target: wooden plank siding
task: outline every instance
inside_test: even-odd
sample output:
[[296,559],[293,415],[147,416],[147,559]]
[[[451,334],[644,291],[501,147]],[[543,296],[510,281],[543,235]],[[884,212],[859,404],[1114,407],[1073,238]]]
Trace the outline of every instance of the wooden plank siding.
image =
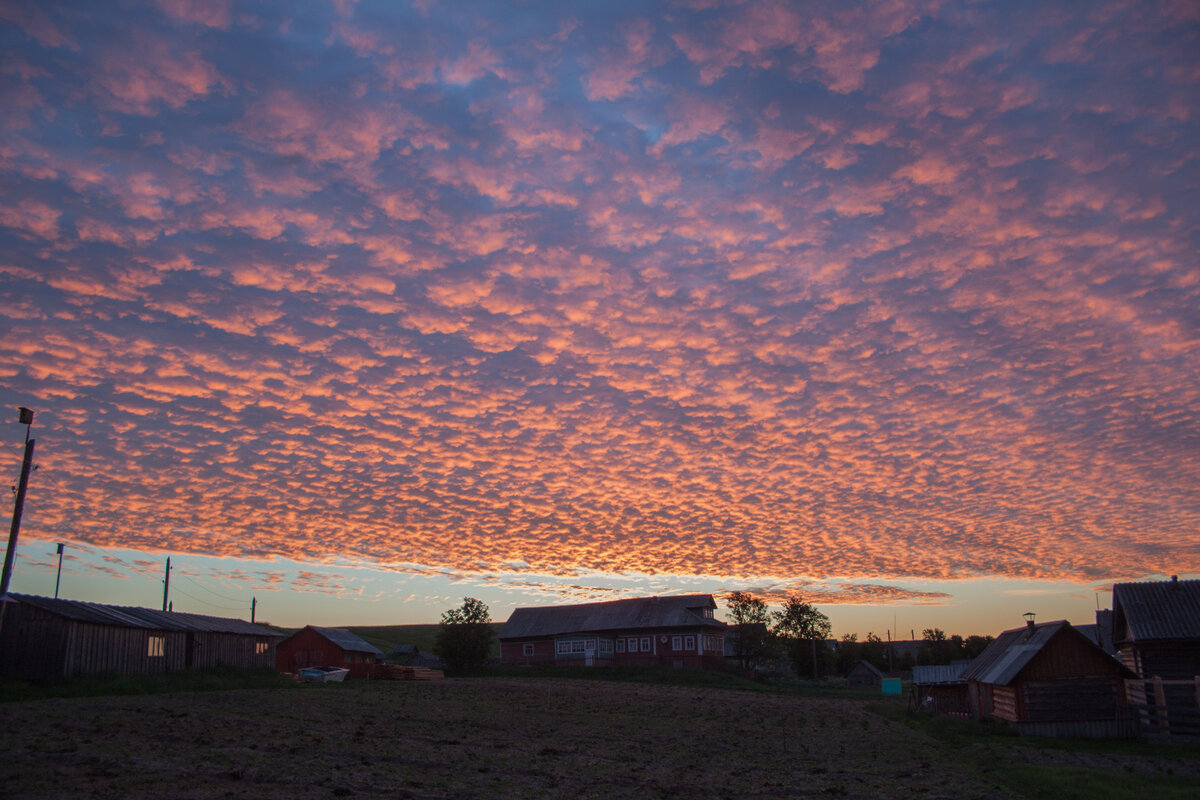
[[[191,667],[214,667],[220,665],[254,668],[273,668],[275,640],[271,637],[208,631],[158,630],[152,628],[97,624],[63,617],[30,604],[7,602],[0,637],[0,674],[30,680],[57,678],[106,673],[137,675],[159,674]],[[161,641],[161,645],[151,649],[151,638]]]
[[991,714],[997,718],[1012,722],[1018,721],[1020,717],[1016,687],[1006,686],[993,686],[990,693],[991,697]]

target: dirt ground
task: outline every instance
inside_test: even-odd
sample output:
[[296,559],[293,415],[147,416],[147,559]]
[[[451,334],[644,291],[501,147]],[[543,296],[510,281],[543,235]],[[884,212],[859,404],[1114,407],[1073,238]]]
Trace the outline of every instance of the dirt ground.
[[289,689],[34,701],[0,706],[0,740],[7,756],[0,766],[1,794],[9,798],[317,798],[342,797],[437,798],[777,798],[792,797],[998,799],[1005,794],[956,769],[924,735],[866,712],[861,701],[575,680],[457,679],[426,682],[380,682],[298,686]]

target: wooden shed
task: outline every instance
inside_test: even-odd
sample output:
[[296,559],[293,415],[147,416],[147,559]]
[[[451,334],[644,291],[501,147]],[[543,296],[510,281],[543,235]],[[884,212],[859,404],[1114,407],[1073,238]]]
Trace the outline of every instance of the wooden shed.
[[344,629],[307,626],[276,645],[276,667],[279,671],[293,673],[307,667],[328,666],[348,668],[350,678],[373,678],[375,664],[383,662],[384,654],[380,650],[353,633]]
[[1064,620],[1037,624],[1030,622],[1025,626],[1005,631],[963,672],[975,716],[1007,721],[1014,724],[1021,733],[1048,736],[1079,736],[1096,738],[1132,735],[1135,731],[1133,716],[1128,712],[1124,681],[1134,674]]
[[939,714],[961,718],[968,718],[972,717],[969,689],[964,673],[970,668],[972,661],[962,660],[945,665],[934,665],[914,666],[912,677],[912,691],[913,707]]
[[884,674],[872,664],[865,660],[860,660],[847,674],[848,685],[860,687],[880,687]]
[[278,632],[243,620],[133,607],[124,607],[11,593],[4,598],[3,622],[0,628],[0,674],[26,680],[50,679],[109,672],[132,675],[163,673],[187,668],[223,665],[252,668],[273,668]]

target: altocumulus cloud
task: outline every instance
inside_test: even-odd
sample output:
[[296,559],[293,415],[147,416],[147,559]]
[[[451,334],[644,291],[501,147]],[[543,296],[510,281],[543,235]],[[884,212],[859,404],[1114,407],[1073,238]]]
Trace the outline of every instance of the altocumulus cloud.
[[[1183,2],[1042,3],[1034,10],[1003,2],[664,4],[189,3],[163,1],[109,9],[55,1],[0,4],[4,117],[0,150],[1,381],[7,398],[37,408],[42,467],[28,513],[36,536],[139,549],[310,560],[353,559],[417,571],[554,575],[570,597],[578,570],[684,575],[880,578],[990,575],[1074,579],[1200,570],[1200,377],[1197,156],[1200,10]],[[901,590],[869,583],[827,595],[862,602]],[[340,592],[340,578],[308,571],[293,587]]]

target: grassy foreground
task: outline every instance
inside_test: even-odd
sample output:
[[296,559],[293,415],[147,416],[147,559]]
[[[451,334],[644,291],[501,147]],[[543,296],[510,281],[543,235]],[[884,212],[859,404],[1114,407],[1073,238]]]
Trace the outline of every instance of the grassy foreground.
[[383,796],[397,798],[789,798],[944,798],[948,800],[1019,798],[1190,798],[1200,796],[1200,748],[1132,743],[1040,740],[1015,737],[993,726],[907,716],[902,703],[837,693],[813,694],[802,687],[742,687],[705,683],[703,674],[672,671],[673,676],[606,674],[607,680],[520,675],[407,682],[266,685],[252,688],[96,697],[72,696],[10,702],[1,707],[0,743],[7,755],[0,768],[5,797],[44,798],[85,795],[102,798],[266,798]]

